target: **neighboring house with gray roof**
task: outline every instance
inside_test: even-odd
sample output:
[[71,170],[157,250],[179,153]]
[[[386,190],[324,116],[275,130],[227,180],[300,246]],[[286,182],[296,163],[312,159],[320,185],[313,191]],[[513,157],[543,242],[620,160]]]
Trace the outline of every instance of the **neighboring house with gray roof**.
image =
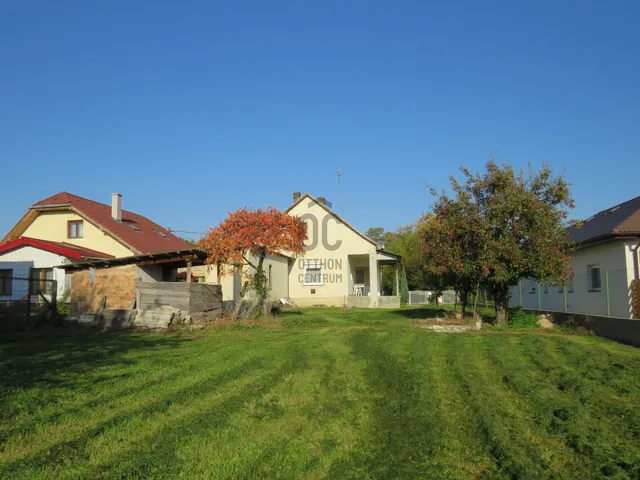
[[[541,285],[530,279],[523,279],[519,285],[511,289],[511,306],[521,305],[526,308],[628,318],[634,318],[634,307],[631,287],[633,281],[640,278],[638,257],[640,245],[640,196],[626,202],[606,209],[592,216],[575,226],[568,229],[568,238],[574,243],[574,249],[571,254],[571,262],[574,278],[565,288]],[[635,317],[639,317],[639,306],[635,305]]]

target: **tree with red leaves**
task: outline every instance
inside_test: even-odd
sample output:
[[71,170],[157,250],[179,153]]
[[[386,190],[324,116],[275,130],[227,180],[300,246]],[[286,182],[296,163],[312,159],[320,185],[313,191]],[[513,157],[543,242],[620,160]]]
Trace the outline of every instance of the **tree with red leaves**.
[[248,265],[254,271],[243,281],[239,298],[232,315],[233,321],[238,318],[242,301],[247,293],[252,290],[256,292],[258,302],[263,308],[265,315],[269,314],[271,305],[266,301],[268,294],[267,278],[262,267],[266,256],[282,253],[289,255],[301,255],[304,251],[303,243],[306,238],[306,225],[297,217],[293,217],[273,207],[269,207],[265,210],[261,209],[242,208],[233,212],[215,228],[208,230],[197,246],[208,253],[207,263],[217,265],[219,277],[223,273],[223,265]]

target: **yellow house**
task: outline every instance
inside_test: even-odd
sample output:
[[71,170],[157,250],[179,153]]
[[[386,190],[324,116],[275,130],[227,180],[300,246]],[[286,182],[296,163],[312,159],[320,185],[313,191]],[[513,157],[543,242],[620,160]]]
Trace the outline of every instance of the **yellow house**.
[[140,260],[144,256],[150,257],[145,262],[134,269],[135,280],[161,281],[175,275],[175,268],[169,269],[169,263],[162,263],[157,259],[159,254],[193,252],[190,245],[164,228],[143,216],[122,209],[122,195],[113,193],[111,206],[65,192],[61,192],[33,204],[0,243],[0,277],[19,279],[12,282],[3,281],[0,290],[0,301],[20,299],[26,295],[26,282],[18,281],[27,277],[34,293],[51,294],[55,279],[59,294],[70,285],[70,274],[60,267],[95,262],[118,262],[122,259]]
[[[307,224],[307,237],[304,256],[294,258],[285,254],[277,256],[269,256],[265,259],[264,266],[270,288],[270,300],[287,298],[300,306],[324,305],[329,306],[385,307],[394,308],[401,306],[399,296],[381,292],[381,265],[391,265],[396,267],[396,292],[398,279],[397,272],[400,257],[384,250],[383,246],[363,234],[333,211],[324,198],[316,198],[307,193],[303,195],[295,191],[293,204],[285,211],[290,215],[299,217]],[[224,300],[228,303],[237,300],[243,273],[253,270],[247,264],[241,267],[224,267],[234,271],[220,276],[214,266],[194,267],[201,269],[193,272],[202,282],[221,283]]]
[[304,257],[289,260],[288,284],[289,298],[299,305],[338,305],[377,307],[400,307],[399,296],[383,295],[381,288],[381,265],[391,265],[396,267],[396,286],[397,284],[397,269],[400,257],[384,250],[383,246],[363,234],[333,211],[324,198],[316,198],[308,193],[302,195],[295,191],[294,202],[285,212],[291,215],[300,217],[307,225],[307,238]]

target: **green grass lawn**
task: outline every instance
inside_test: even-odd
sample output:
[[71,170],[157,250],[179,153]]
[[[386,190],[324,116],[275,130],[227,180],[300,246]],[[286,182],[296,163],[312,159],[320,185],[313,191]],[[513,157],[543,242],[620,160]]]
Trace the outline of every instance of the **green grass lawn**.
[[640,351],[592,336],[522,331],[439,334],[409,326],[411,320],[434,314],[424,309],[409,308],[394,311],[318,309],[286,311],[277,324],[210,329],[166,334],[103,333],[67,330],[43,330],[26,337],[0,338],[0,478],[48,479],[141,478],[435,478],[640,478]]

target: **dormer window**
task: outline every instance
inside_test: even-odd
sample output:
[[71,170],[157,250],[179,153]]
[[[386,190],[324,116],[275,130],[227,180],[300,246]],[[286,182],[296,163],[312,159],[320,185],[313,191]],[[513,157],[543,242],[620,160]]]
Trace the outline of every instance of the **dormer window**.
[[68,221],[68,238],[72,239],[79,238],[83,238],[83,220],[77,221]]

